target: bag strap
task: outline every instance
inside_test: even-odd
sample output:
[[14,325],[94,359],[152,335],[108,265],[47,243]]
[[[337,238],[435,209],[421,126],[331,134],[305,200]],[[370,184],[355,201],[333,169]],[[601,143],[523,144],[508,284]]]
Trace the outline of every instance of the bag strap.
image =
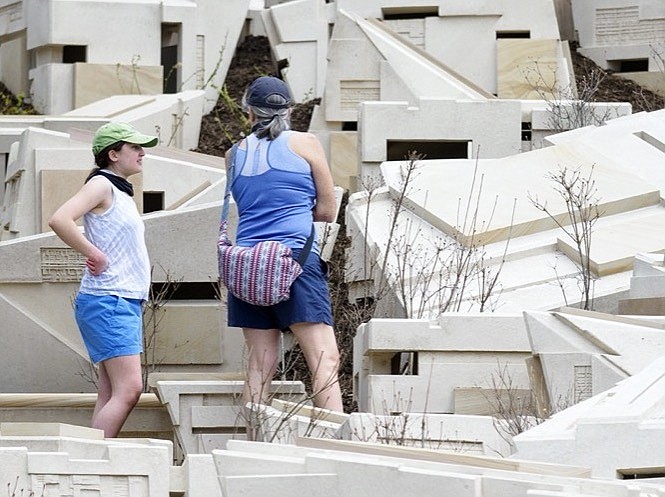
[[231,193],[231,185],[234,179],[235,158],[237,147],[238,149],[238,143],[235,143],[232,147],[229,155],[227,167],[227,177],[224,197],[224,201],[221,216],[221,221],[223,222],[227,220],[228,216],[229,205],[229,201]]
[[306,242],[300,254],[297,262],[302,266],[304,266],[306,260],[312,247],[315,234],[316,230],[314,224],[312,224],[312,230],[309,237]]

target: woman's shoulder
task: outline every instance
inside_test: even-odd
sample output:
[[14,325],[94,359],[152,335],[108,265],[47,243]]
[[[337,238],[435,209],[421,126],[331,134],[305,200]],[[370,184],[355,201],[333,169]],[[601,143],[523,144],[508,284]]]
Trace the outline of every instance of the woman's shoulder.
[[246,148],[246,142],[245,138],[242,139],[232,144],[226,151],[224,155],[226,161],[227,160],[228,160],[231,154],[234,149],[237,150],[239,149],[244,151]]
[[83,191],[90,195],[111,195],[113,190],[113,185],[110,179],[103,174],[99,174],[91,177],[87,180],[81,189]]
[[313,133],[305,131],[288,130],[288,131],[283,132],[286,134],[290,137],[302,138],[305,137],[316,137]]
[[97,213],[102,212],[109,208],[113,201],[114,195],[113,190],[113,186],[110,180],[102,175],[98,175],[91,178],[87,181],[84,184],[72,199],[84,206],[81,216],[87,212]]
[[315,142],[318,142],[318,138],[314,134],[309,132],[293,131],[289,131],[288,138],[289,143],[291,146],[300,144],[306,146],[310,145]]

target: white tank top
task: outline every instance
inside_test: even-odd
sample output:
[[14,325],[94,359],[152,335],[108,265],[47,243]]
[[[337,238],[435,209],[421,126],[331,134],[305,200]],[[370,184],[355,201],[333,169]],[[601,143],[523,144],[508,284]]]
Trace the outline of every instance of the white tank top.
[[[79,291],[83,293],[97,295],[116,295],[126,298],[147,300],[150,284],[150,264],[144,236],[145,227],[135,203],[131,197],[112,186],[113,200],[112,206],[105,212],[101,214],[88,213],[84,215],[84,233],[88,240],[107,256],[109,264],[107,269],[100,276],[93,276],[85,267]],[[109,181],[98,175],[89,181]]]

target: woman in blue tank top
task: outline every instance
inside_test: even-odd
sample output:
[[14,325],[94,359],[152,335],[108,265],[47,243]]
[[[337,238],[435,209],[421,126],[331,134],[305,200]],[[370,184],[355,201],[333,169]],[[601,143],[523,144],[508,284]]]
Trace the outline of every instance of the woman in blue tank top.
[[[314,221],[335,222],[336,208],[333,181],[322,145],[313,134],[291,131],[289,125],[292,97],[284,81],[274,77],[264,76],[253,81],[243,95],[243,105],[253,126],[251,134],[240,142],[234,158],[234,175],[230,188],[239,213],[236,245],[251,246],[261,241],[277,240],[292,248],[293,256],[297,259],[311,232]],[[312,395],[315,406],[343,412],[341,393],[338,381],[339,353],[333,326],[326,265],[320,258],[318,244],[314,243],[303,267],[303,272],[292,285],[289,299],[273,306],[254,306],[228,294],[228,326],[242,327],[249,355],[244,393],[244,402],[267,404],[270,383],[278,366],[281,332],[290,329],[300,346],[312,375]]]

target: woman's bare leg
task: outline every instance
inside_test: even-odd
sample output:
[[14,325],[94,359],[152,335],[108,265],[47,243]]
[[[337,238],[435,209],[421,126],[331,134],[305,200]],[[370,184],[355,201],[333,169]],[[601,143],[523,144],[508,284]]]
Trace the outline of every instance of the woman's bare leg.
[[270,385],[278,364],[279,358],[280,331],[276,329],[263,330],[259,329],[244,328],[243,331],[248,351],[247,376],[243,396],[244,403],[267,403]]
[[98,368],[99,372],[98,377],[98,389],[96,402],[92,417],[93,420],[95,420],[99,411],[104,407],[111,397],[111,384],[103,362],[100,363]]
[[271,383],[277,367],[279,358],[280,331],[276,329],[267,330],[244,328],[243,331],[248,351],[246,378],[243,393],[244,408],[243,410],[246,428],[246,436],[248,440],[262,440],[263,434],[260,404],[268,404]]
[[299,344],[312,375],[312,386],[314,398],[314,402],[317,407],[343,412],[343,405],[340,386],[338,379],[338,370],[340,362],[340,357],[335,335],[332,327],[323,323],[298,323],[290,326],[293,333]]

